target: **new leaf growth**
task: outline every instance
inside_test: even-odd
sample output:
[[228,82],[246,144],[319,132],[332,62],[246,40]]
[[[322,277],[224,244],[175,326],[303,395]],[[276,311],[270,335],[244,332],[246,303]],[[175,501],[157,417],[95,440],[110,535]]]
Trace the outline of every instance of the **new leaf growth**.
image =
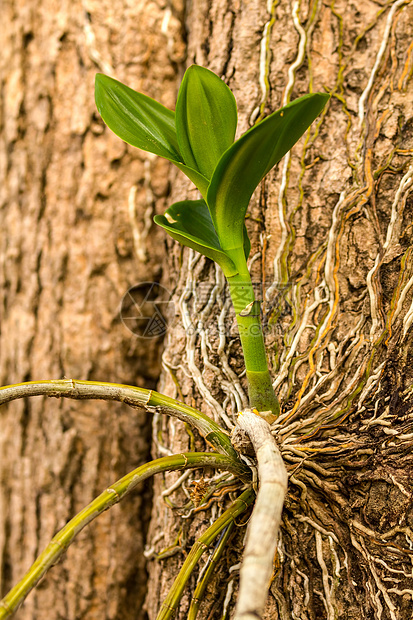
[[[222,269],[228,280],[237,318],[245,360],[249,387],[250,404],[260,411],[272,411],[272,419],[278,415],[279,405],[272,388],[265,352],[259,313],[259,303],[255,299],[247,266],[250,244],[245,225],[245,217],[251,196],[262,179],[296,143],[323,109],[329,98],[328,94],[314,93],[300,97],[256,124],[236,141],[237,111],[235,99],[231,91],[219,77],[206,68],[192,65],[186,72],[180,86],[175,113],[144,94],[137,92],[108,76],[97,74],[95,93],[97,107],[104,121],[114,133],[131,145],[166,158],[177,166],[199,189],[203,199],[182,201],[171,205],[163,215],[155,215],[154,222],[166,230],[171,237],[216,262]],[[237,301],[241,289],[243,293],[241,304]]]

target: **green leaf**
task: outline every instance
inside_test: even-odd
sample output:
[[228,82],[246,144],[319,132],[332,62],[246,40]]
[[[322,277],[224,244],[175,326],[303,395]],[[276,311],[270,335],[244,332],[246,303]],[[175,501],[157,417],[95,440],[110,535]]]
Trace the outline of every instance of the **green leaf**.
[[247,229],[244,221],[244,243],[243,243],[245,259],[247,260],[249,256],[251,249],[251,243],[248,234]]
[[214,172],[207,194],[207,201],[215,228],[223,250],[229,251],[243,246],[244,240],[243,228],[245,216],[252,193],[262,179],[294,145],[320,113],[329,99],[329,95],[318,93],[303,96],[272,114],[250,129],[223,154]]
[[104,121],[115,134],[131,145],[171,160],[185,163],[180,153],[175,128],[175,115],[173,111],[147,96],[132,89],[111,77],[101,74],[97,74],[95,80],[95,99],[98,110]]
[[180,87],[176,107],[176,125],[179,147],[186,164],[192,168],[197,170],[209,180],[221,156],[224,152],[234,141],[237,122],[237,109],[234,95],[225,83],[213,72],[200,66],[192,65],[186,71]]
[[203,194],[206,194],[209,181],[198,172],[185,165],[184,160],[180,152],[175,127],[175,113],[151,98],[130,88],[118,81],[108,76],[101,74],[97,74],[95,80],[95,99],[98,110],[106,125],[119,137],[130,145],[155,154],[165,158],[172,162],[190,178]]
[[174,239],[206,256],[220,265],[227,277],[238,273],[232,261],[221,248],[218,237],[214,228],[208,208],[204,200],[189,200],[175,203],[167,209],[165,215],[155,215],[154,222],[165,229],[170,235]]
[[171,162],[175,164],[196,186],[204,197],[207,195],[207,191],[209,186],[209,180],[206,178],[199,172],[185,165],[171,160]]

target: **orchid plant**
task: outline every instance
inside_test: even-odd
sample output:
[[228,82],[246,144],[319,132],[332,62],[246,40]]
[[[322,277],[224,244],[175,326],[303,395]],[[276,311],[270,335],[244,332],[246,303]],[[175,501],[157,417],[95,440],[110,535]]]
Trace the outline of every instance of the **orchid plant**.
[[[279,415],[279,404],[273,389],[265,351],[260,319],[260,303],[255,297],[247,264],[251,246],[245,223],[246,214],[251,196],[262,179],[294,145],[324,108],[330,95],[319,93],[309,94],[295,100],[256,124],[236,140],[237,106],[232,92],[220,78],[208,69],[193,65],[186,71],[180,87],[175,111],[105,75],[97,74],[95,94],[97,107],[104,121],[115,134],[131,145],[165,158],[177,166],[198,188],[201,198],[173,203],[163,215],[156,215],[154,221],[178,242],[199,252],[219,265],[227,279],[236,315],[245,362],[251,408],[240,413],[238,424],[249,436],[257,458],[260,489],[256,498],[250,470],[230,440],[226,431],[204,414],[183,403],[144,388],[92,381],[52,380],[28,382],[0,388],[0,405],[29,396],[44,396],[111,400],[173,416],[194,426],[215,451],[206,453],[188,453],[163,457],[145,464],[111,485],[59,531],[24,576],[0,602],[0,619],[12,616],[28,594],[87,524],[134,489],[138,483],[157,473],[207,467],[225,469],[248,486],[232,504],[197,540],[187,557],[157,616],[157,620],[169,620],[175,613],[186,583],[205,549],[215,543],[205,570],[201,576],[189,609],[188,620],[195,620],[203,594],[234,525],[234,519],[255,503],[246,544],[235,620],[262,616],[271,572],[287,479],[287,473],[266,420],[270,423]],[[260,545],[263,549],[258,563],[247,563]],[[254,605],[252,609],[250,595],[254,591]],[[258,543],[252,532],[258,532]]]
[[279,413],[279,404],[273,389],[265,351],[260,319],[260,302],[256,300],[247,264],[251,246],[245,224],[245,217],[252,194],[262,179],[294,145],[324,108],[330,95],[319,93],[308,94],[295,100],[262,120],[236,140],[237,118],[237,105],[232,91],[215,73],[203,67],[192,65],[186,71],[180,87],[174,112],[144,94],[135,91],[114,79],[101,73],[96,76],[95,96],[97,107],[104,121],[113,132],[130,145],[166,158],[179,168],[197,187],[202,197],[197,200],[186,200],[172,204],[165,213],[154,217],[155,223],[164,228],[171,237],[214,261],[221,267],[228,282],[237,320],[245,362],[250,404],[263,414],[269,422],[274,421]]

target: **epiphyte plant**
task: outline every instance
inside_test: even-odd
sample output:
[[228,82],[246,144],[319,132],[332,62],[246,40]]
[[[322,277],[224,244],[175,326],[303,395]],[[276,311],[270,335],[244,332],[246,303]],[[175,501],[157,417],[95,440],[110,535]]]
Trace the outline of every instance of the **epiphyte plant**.
[[239,413],[236,429],[246,433],[251,441],[258,465],[259,488],[256,498],[251,483],[251,472],[240,457],[234,431],[231,442],[226,432],[206,415],[183,403],[144,388],[99,382],[66,380],[29,382],[0,388],[0,405],[27,396],[42,396],[119,401],[132,407],[174,416],[196,428],[213,449],[212,453],[188,453],[169,456],[144,464],[109,487],[72,519],[56,534],[25,575],[0,602],[0,619],[10,617],[51,566],[56,562],[82,529],[96,517],[132,491],[138,483],[159,472],[211,467],[232,473],[248,487],[194,544],[158,613],[157,620],[170,620],[176,611],[184,588],[202,553],[218,539],[206,571],[201,575],[188,614],[188,620],[196,620],[200,602],[216,563],[231,533],[235,518],[246,511],[254,502],[240,575],[240,585],[234,620],[245,620],[262,617],[272,570],[278,531],[287,484],[287,473],[278,448],[266,420],[271,423],[279,414],[279,404],[273,389],[266,357],[260,319],[260,303],[255,297],[247,265],[250,245],[245,224],[246,213],[251,196],[262,179],[304,133],[322,110],[330,96],[319,93],[306,95],[283,107],[252,127],[236,141],[237,109],[233,94],[220,78],[206,68],[191,66],[185,74],[179,92],[175,112],[107,76],[98,74],[96,78],[96,103],[103,120],[117,135],[130,144],[170,160],[194,182],[203,198],[175,203],[163,214],[153,219],[175,239],[213,260],[221,267],[228,281],[238,324],[245,361],[251,408]]
[[97,107],[104,121],[112,131],[129,144],[167,159],[177,166],[196,186],[203,198],[177,202],[169,207],[164,215],[156,215],[153,220],[168,232],[174,239],[213,260],[221,267],[228,282],[239,330],[245,363],[250,405],[258,410],[271,423],[279,415],[279,403],[273,389],[265,351],[260,319],[260,302],[256,300],[247,264],[251,246],[245,223],[245,218],[251,196],[262,179],[296,143],[323,109],[330,96],[324,93],[313,93],[302,96],[262,120],[236,140],[237,108],[233,92],[214,72],[193,64],[186,71],[180,87],[174,112],[146,95],[135,91],[114,79],[102,74],[96,75],[95,96]]

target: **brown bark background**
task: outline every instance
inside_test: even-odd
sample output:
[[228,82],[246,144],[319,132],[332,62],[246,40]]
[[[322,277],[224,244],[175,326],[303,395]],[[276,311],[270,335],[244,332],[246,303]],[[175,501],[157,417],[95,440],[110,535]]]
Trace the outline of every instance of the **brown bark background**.
[[[298,0],[228,2],[199,0],[183,3],[74,2],[60,7],[43,1],[5,4],[8,27],[3,30],[2,234],[2,383],[57,376],[154,384],[161,363],[156,341],[138,341],[119,323],[119,302],[133,283],[158,278],[164,260],[163,283],[172,291],[175,310],[165,342],[160,390],[196,405],[230,429],[234,413],[245,401],[239,344],[222,276],[208,261],[182,249],[146,223],[151,210],[161,212],[173,200],[197,196],[186,181],[163,162],[129,148],[104,129],[93,107],[93,76],[96,70],[107,72],[172,107],[183,69],[193,62],[211,68],[231,86],[239,106],[239,134],[265,114],[312,89],[333,93],[327,111],[253,196],[247,224],[253,244],[251,260],[254,281],[262,283],[268,348],[283,412],[277,428],[291,479],[266,617],[305,620],[344,618],[404,620],[412,616],[412,572],[411,451],[413,434],[411,417],[412,229],[413,8],[409,0],[387,2]],[[144,418],[114,405],[34,401],[10,407],[1,420],[0,548],[2,555],[2,589],[7,590],[59,526],[110,482],[148,457],[149,428]],[[148,497],[136,496],[89,528],[18,614],[22,618],[135,618],[140,612],[144,580],[142,557]],[[235,486],[218,486],[209,510],[189,516],[188,495],[200,472],[191,474],[172,495],[159,497],[180,476],[172,474],[156,481],[147,552],[150,578],[146,607],[152,620],[185,555],[201,530],[225,508]],[[201,611],[201,618],[221,618],[225,600],[233,610],[244,529],[240,527],[214,576]],[[178,425],[155,419],[153,456],[203,445]],[[195,575],[175,617],[185,619],[195,582]],[[204,473],[211,491],[221,481]]]
[[[4,0],[1,6],[1,101],[2,117],[1,150],[1,276],[1,384],[58,377],[113,381],[155,387],[160,367],[159,340],[138,340],[120,323],[119,306],[128,288],[139,282],[158,280],[163,253],[163,235],[147,224],[156,208],[163,212],[168,186],[166,163],[129,148],[104,128],[94,105],[94,76],[97,71],[114,74],[139,89],[148,91],[171,107],[176,93],[176,63],[183,60],[180,23],[170,8],[151,2],[20,2]],[[53,534],[106,486],[149,458],[151,421],[145,415],[118,404],[34,400],[16,403],[1,414],[0,525],[1,590],[4,594],[22,575]],[[38,588],[18,614],[19,618],[144,618],[142,608],[146,579],[143,550],[151,500],[150,485],[123,505],[107,513],[82,535],[64,560]],[[165,21],[171,34],[161,33]]]
[[[187,7],[188,60],[213,69],[226,80],[237,98],[241,132],[266,113],[309,91],[326,90],[333,94],[328,109],[276,170],[269,175],[252,199],[247,224],[253,243],[251,259],[254,281],[264,284],[264,317],[268,321],[267,343],[283,411],[276,428],[291,478],[266,618],[312,620],[323,618],[410,618],[413,611],[411,479],[412,416],[410,389],[411,378],[412,262],[411,253],[412,213],[412,55],[413,15],[411,2],[269,2],[224,3],[195,1]],[[241,375],[243,365],[227,293],[220,275],[208,262],[185,249],[183,263],[176,260],[171,271],[179,276],[174,300],[181,316],[167,336],[162,389],[196,404],[230,429],[233,412],[243,404],[243,395],[231,372]],[[150,574],[150,616],[154,619],[159,589],[165,593],[184,553],[211,517],[221,511],[225,492],[218,488],[211,510],[199,514],[192,523],[178,518],[186,497],[174,495],[175,513],[153,506],[165,535],[156,548],[167,548],[181,535],[180,547],[173,558],[152,564]],[[235,597],[243,531],[241,527],[211,585],[201,611],[202,618],[220,618],[227,600],[230,614]],[[188,445],[188,438],[168,430],[165,441],[181,451]],[[191,593],[183,598],[177,617],[186,618]],[[188,187],[174,184],[174,198],[188,196]],[[219,337],[219,324],[228,326],[225,341]],[[190,490],[191,478],[182,484]]]

